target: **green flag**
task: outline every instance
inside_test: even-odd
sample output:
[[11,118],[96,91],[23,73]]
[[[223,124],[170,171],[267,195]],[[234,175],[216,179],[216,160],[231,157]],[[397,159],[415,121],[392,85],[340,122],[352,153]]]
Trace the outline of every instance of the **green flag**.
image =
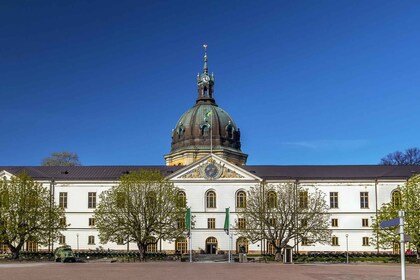
[[187,208],[187,210],[185,220],[186,221],[185,226],[188,231],[192,230],[191,229],[191,208]]
[[227,208],[226,207],[225,221],[224,225],[224,229],[227,235],[228,234],[229,234],[230,227],[229,224],[229,216],[230,212],[229,214],[230,211],[229,210],[231,209]]

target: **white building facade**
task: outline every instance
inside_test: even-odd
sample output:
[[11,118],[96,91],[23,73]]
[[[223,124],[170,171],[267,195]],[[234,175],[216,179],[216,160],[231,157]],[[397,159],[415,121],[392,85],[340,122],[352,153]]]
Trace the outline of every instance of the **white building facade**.
[[[234,229],[237,218],[237,201],[239,192],[245,192],[263,180],[270,184],[280,184],[286,182],[293,182],[310,191],[315,188],[324,192],[327,202],[330,206],[332,239],[330,244],[296,244],[295,252],[336,251],[345,251],[348,242],[349,251],[366,252],[378,252],[370,241],[373,233],[371,227],[372,221],[382,204],[390,201],[393,193],[398,187],[404,185],[410,176],[420,172],[420,166],[245,166],[237,166],[215,155],[210,155],[187,166],[126,166],[108,167],[104,166],[48,167],[0,167],[1,177],[9,177],[24,171],[53,192],[55,201],[66,209],[67,230],[62,232],[63,237],[55,243],[54,247],[66,244],[75,249],[84,250],[94,250],[101,247],[112,250],[137,250],[136,244],[100,243],[94,220],[94,211],[99,202],[100,194],[118,183],[118,178],[127,171],[142,169],[157,169],[185,193],[187,200],[187,206],[191,208],[195,223],[192,233],[192,247],[195,252],[212,253],[231,250],[236,253],[240,234]],[[152,251],[171,253],[180,248],[188,248],[186,243],[183,247],[174,240],[159,240]],[[272,253],[266,239],[253,243],[249,243],[247,249],[248,253]],[[230,208],[230,219],[232,238],[232,244],[229,248],[229,238],[224,230],[225,208]],[[210,164],[217,166],[218,170],[217,176],[207,176],[205,169]],[[208,196],[211,191],[214,195],[214,199],[209,206]]]

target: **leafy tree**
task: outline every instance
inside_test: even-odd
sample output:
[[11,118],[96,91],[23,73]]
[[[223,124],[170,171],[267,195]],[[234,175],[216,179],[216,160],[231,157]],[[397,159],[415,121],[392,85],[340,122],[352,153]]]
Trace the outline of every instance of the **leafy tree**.
[[53,152],[50,157],[45,158],[42,162],[42,166],[80,166],[81,164],[78,156],[76,153],[66,152]]
[[247,199],[246,206],[240,209],[238,215],[238,221],[244,218],[245,226],[237,222],[237,228],[241,235],[254,242],[265,238],[272,245],[275,250],[275,259],[279,261],[281,260],[282,249],[287,245],[295,246],[300,242],[304,241],[310,243],[329,243],[331,239],[331,232],[329,229],[329,222],[330,216],[324,194],[320,191],[316,189],[310,192],[299,185],[292,183],[288,183],[273,185],[262,182],[261,184],[253,187],[247,192]]
[[118,185],[113,187],[109,190],[104,192],[100,195],[100,201],[95,212],[96,221],[96,225],[99,231],[99,236],[102,243],[109,242],[135,242],[140,252],[140,260],[143,260],[148,245],[155,244],[160,240],[172,240],[185,235],[185,223],[186,203],[184,196],[180,202],[179,196],[180,190],[162,176],[159,171],[147,170],[139,170],[122,176]]
[[372,226],[374,233],[373,243],[379,248],[384,249],[389,249],[393,248],[394,244],[399,242],[400,237],[399,236],[398,226],[381,229],[380,224],[383,221],[398,218],[398,211],[402,209],[405,213],[405,234],[412,236],[411,246],[415,247],[417,252],[417,259],[420,260],[419,252],[420,250],[420,175],[415,175],[409,179],[407,183],[396,191],[393,195],[391,201],[382,205],[377,215],[373,220]]
[[12,253],[13,258],[17,259],[21,250],[26,242],[29,241],[41,244],[46,244],[52,240],[56,240],[60,234],[60,230],[65,229],[66,226],[62,224],[64,217],[64,210],[56,205],[53,201],[48,189],[37,182],[27,175],[23,173],[15,176],[8,180],[4,179],[0,180],[0,243],[6,244]]
[[420,165],[420,149],[418,148],[410,148],[405,151],[406,152],[397,151],[389,154],[383,158],[381,160],[380,164],[383,165]]

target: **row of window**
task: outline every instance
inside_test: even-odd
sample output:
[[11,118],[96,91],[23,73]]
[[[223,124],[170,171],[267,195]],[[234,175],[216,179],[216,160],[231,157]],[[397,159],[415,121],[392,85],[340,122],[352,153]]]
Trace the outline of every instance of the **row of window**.
[[[216,208],[216,193],[213,191],[208,191],[206,194],[206,208]],[[239,191],[236,195],[236,208],[246,208],[246,191]],[[267,206],[271,208],[276,208],[278,205],[277,193],[273,191],[269,191],[267,195]],[[369,192],[360,192],[360,208],[365,209],[369,208]],[[330,192],[330,208],[333,209],[339,208],[339,199],[338,192]],[[299,207],[304,208],[308,207],[308,191],[303,191],[299,193]],[[96,208],[97,201],[97,197],[96,192],[88,192],[88,208]],[[67,209],[68,201],[68,192],[59,192],[59,206]],[[394,206],[400,205],[401,201],[401,195],[400,191],[393,191],[391,199]],[[178,198],[178,206],[182,207],[186,206],[186,193],[180,190]]]
[[[339,225],[338,220],[337,218],[333,218],[332,220],[331,218],[331,227],[338,227]],[[362,227],[369,227],[369,219],[365,218],[363,218],[362,221]]]
[[[88,192],[88,208],[96,208],[97,201],[97,197],[96,192]],[[59,206],[63,208],[67,208],[68,206],[68,193],[66,192],[60,192],[59,195]]]

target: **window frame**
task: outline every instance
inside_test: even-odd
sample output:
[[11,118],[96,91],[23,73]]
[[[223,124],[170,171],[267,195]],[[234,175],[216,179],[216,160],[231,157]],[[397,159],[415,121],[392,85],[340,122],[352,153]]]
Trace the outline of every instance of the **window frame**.
[[339,206],[338,199],[338,192],[330,192],[330,209],[337,209],[339,208],[338,204]]
[[209,229],[213,229],[217,228],[215,226],[216,222],[215,224],[215,218],[208,218],[207,221],[207,228]]
[[97,193],[95,192],[88,192],[88,208],[91,209],[95,209],[97,205]]
[[239,208],[246,208],[246,202],[247,197],[246,196],[246,192],[242,190],[241,190],[237,192],[236,197],[236,207]]
[[360,192],[360,208],[363,209],[369,209],[369,192]]
[[210,190],[206,192],[206,208],[211,209],[215,209],[217,205],[217,196],[215,191],[211,190]]
[[67,209],[68,205],[68,192],[59,192],[59,207],[66,209]]

